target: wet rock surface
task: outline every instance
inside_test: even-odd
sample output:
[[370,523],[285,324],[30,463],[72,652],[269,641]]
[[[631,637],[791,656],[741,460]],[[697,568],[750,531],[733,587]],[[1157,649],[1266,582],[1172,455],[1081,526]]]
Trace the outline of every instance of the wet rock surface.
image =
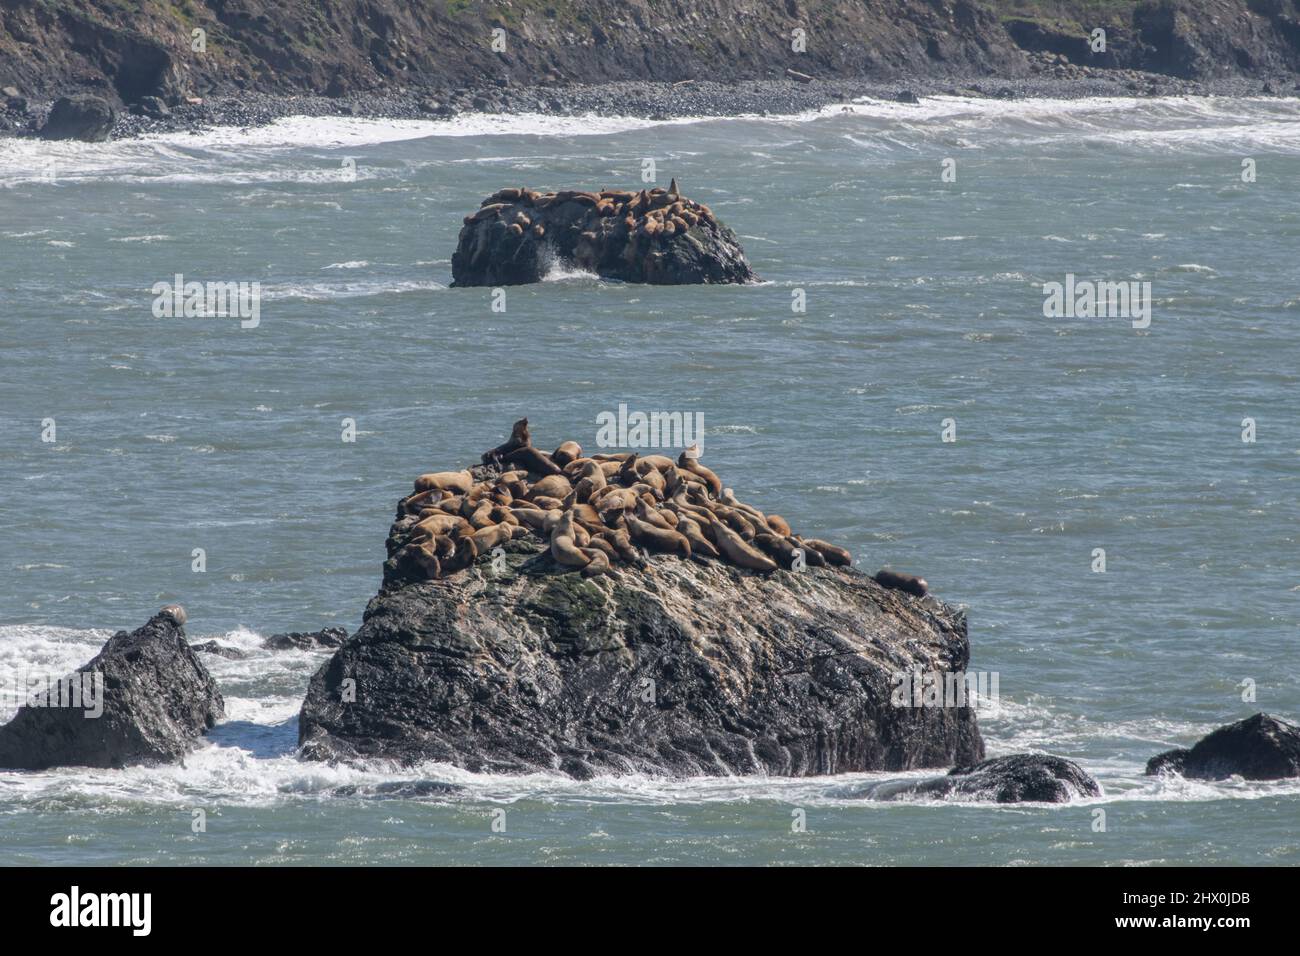
[[647,555],[646,566],[587,579],[556,564],[540,544],[512,540],[501,572],[487,559],[453,577],[388,588],[371,601],[361,628],[312,678],[300,717],[301,754],[308,759],[390,758],[404,762],[443,761],[475,771],[560,771],[581,779],[597,773],[812,775],[861,770],[936,767],[979,760],[984,750],[972,710],[893,707],[889,700],[892,675],[906,668],[963,669],[968,657],[965,617],[950,608],[882,588],[856,570],[827,568],[759,575],[726,565]]
[[116,633],[91,661],[76,672],[70,685],[64,675],[51,676],[81,691],[81,706],[72,706],[73,693],[46,695],[42,706],[23,705],[11,722],[0,728],[0,768],[34,770],[58,766],[116,768],[134,764],[169,763],[181,759],[224,714],[224,701],[215,683],[184,637],[184,611],[175,606],[162,610],[136,631]]
[[1250,780],[1267,780],[1300,777],[1300,726],[1269,714],[1259,713],[1243,720],[1220,728],[1205,737],[1192,747],[1168,751],[1151,758],[1146,767],[1146,774],[1175,773],[1189,778],[1220,779],[1237,776]]

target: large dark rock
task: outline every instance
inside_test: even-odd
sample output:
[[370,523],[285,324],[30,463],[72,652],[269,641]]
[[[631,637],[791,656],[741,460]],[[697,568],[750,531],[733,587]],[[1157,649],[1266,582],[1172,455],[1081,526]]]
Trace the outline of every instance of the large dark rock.
[[[132,764],[173,762],[186,755],[200,736],[224,715],[224,703],[218,688],[185,639],[183,609],[169,605],[134,632],[120,632],[110,638],[98,655],[73,675],[84,690],[81,707],[23,705],[11,722],[0,728],[0,768],[37,770],[57,766],[121,767]],[[88,707],[91,698],[98,698],[103,708]],[[58,692],[45,699],[47,703],[58,703]],[[102,678],[102,693],[93,689]]]
[[1009,803],[1026,802],[1065,803],[1077,798],[1102,796],[1101,788],[1094,778],[1072,761],[1051,755],[1028,753],[993,758],[970,766],[956,767],[946,776],[898,787],[871,795],[883,799],[901,799],[917,796],[951,798]]
[[271,650],[308,650],[337,647],[341,646],[347,638],[347,630],[341,627],[331,626],[316,632],[291,632],[272,635],[263,642],[264,647]]
[[130,112],[135,115],[139,115],[154,119],[163,119],[171,115],[171,111],[162,98],[155,96],[146,96],[130,106]]
[[312,678],[300,716],[301,755],[309,759],[391,758],[404,762],[443,761],[474,771],[560,771],[579,778],[599,773],[806,775],[944,766],[980,760],[984,749],[971,708],[895,707],[890,701],[895,675],[904,670],[963,671],[970,655],[963,613],[881,587],[860,572],[832,567],[758,574],[729,565],[664,555],[647,556],[645,568],[623,567],[590,580],[561,568],[530,538],[507,543],[504,570],[494,571],[490,556],[450,577],[407,584],[395,581],[370,602],[362,627]]
[[669,190],[541,193],[511,188],[488,197],[477,212],[465,218],[452,259],[453,286],[498,286],[538,282],[556,267],[580,270],[621,281],[663,284],[740,283],[755,279],[734,232],[714,217],[712,211]]
[[66,140],[71,139],[94,142],[107,140],[116,118],[115,110],[104,99],[88,94],[60,97],[54,104],[40,132],[41,137],[48,140]]
[[1146,774],[1177,773],[1189,778],[1218,779],[1237,776],[1252,780],[1282,779],[1300,776],[1300,726],[1262,712],[1248,718],[1215,730],[1189,749],[1176,749],[1154,756],[1146,766]]

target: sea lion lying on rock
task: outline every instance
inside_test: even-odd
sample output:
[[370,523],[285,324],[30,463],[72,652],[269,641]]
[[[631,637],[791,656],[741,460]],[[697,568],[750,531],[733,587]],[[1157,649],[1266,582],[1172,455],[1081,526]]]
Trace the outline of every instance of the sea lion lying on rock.
[[470,566],[475,559],[519,537],[531,536],[545,543],[555,563],[590,577],[612,571],[619,564],[642,565],[642,552],[669,554],[699,561],[719,561],[763,573],[794,567],[801,554],[804,566],[851,565],[848,550],[815,538],[794,536],[786,520],[739,501],[712,470],[698,463],[698,448],[686,449],[677,459],[655,454],[584,455],[578,442],[565,441],[551,454],[534,447],[526,418],[514,424],[510,440],[482,454],[483,465],[471,471],[429,472],[416,479],[414,491],[399,502],[389,541],[390,556],[407,569],[407,578],[441,578]]
[[918,597],[924,597],[928,591],[928,583],[924,578],[914,575],[897,572],[887,569],[881,569],[875,576],[876,582],[884,587],[903,591]]
[[674,179],[669,187],[638,191],[602,190],[598,193],[575,190],[546,193],[515,187],[505,188],[484,199],[479,209],[465,217],[452,260],[453,286],[494,286],[539,282],[557,260],[608,279],[657,284],[740,283],[756,280],[734,232],[719,221],[709,207],[680,195]]

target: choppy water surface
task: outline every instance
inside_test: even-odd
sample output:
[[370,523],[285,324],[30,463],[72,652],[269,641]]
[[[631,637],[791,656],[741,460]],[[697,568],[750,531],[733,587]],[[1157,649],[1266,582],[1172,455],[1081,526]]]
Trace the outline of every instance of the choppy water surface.
[[[1259,709],[1300,718],[1297,642],[1300,301],[1294,270],[1300,229],[1300,102],[1192,100],[991,103],[939,99],[918,107],[872,104],[807,116],[668,122],[475,117],[444,123],[313,120],[93,146],[0,141],[0,574],[0,718],[12,714],[18,679],[83,664],[115,628],[136,627],[164,602],[186,604],[192,639],[219,637],[252,652],[243,662],[205,658],[226,694],[229,720],[180,768],[0,775],[0,844],[5,862],[880,863],[1300,863],[1300,784],[1161,782],[1140,775],[1148,756]],[[597,780],[473,776],[447,767],[340,769],[295,761],[297,704],[323,654],[261,652],[262,634],[358,622],[376,586],[392,504],[418,472],[468,463],[526,413],[541,444],[594,441],[598,411],[629,408],[703,413],[707,461],[740,495],[854,551],[868,571],[885,564],[923,572],[943,599],[970,605],[973,668],[1000,673],[1001,710],[981,720],[991,754],[1038,748],[1079,760],[1106,788],[1103,800],[1060,807],[870,803],[855,795],[881,774],[819,779]],[[646,157],[735,228],[764,284],[740,288],[643,288],[568,274],[508,293],[506,314],[491,312],[489,289],[447,289],[459,218],[497,187],[636,186]],[[149,287],[173,277],[262,283],[261,326],[242,330],[235,319],[155,319]],[[1079,278],[1151,281],[1153,320],[1044,318],[1042,284]],[[392,796],[394,781],[457,782],[457,795]],[[357,442],[341,442],[343,418],[356,420]],[[205,549],[207,573],[191,572],[193,549]],[[207,811],[207,833],[191,832],[194,809]],[[1093,549],[1105,548],[1107,572],[1092,573]],[[807,313],[791,312],[793,290],[806,291]],[[956,160],[957,182],[940,180],[944,159]],[[1242,160],[1254,160],[1258,181],[1242,182]],[[957,442],[941,441],[944,419],[955,420]],[[807,832],[792,832],[792,811],[806,812]],[[1241,701],[1244,680],[1256,682],[1257,703]],[[39,440],[52,417],[58,441]],[[1241,441],[1248,416],[1259,440]]]

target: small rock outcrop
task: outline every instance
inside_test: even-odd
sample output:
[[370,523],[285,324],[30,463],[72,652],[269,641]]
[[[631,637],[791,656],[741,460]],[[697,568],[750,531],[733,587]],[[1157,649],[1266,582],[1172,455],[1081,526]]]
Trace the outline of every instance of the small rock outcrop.
[[1146,774],[1176,773],[1188,778],[1219,779],[1237,776],[1250,780],[1267,780],[1300,777],[1300,726],[1283,719],[1264,713],[1259,713],[1245,719],[1215,730],[1189,749],[1181,748],[1162,753],[1152,758],[1146,766]]
[[885,799],[902,799],[914,796],[950,798],[1008,803],[1030,802],[1053,803],[1067,803],[1074,799],[1102,796],[1101,787],[1093,777],[1072,761],[1051,755],[1028,753],[993,758],[970,766],[958,766],[945,776],[908,785],[878,796]]
[[48,140],[79,140],[89,142],[100,142],[108,139],[116,118],[115,110],[104,99],[88,94],[59,97],[54,104],[40,132],[41,137]]
[[175,762],[191,750],[198,738],[224,715],[224,702],[216,685],[184,637],[184,609],[174,605],[163,609],[138,630],[114,634],[96,657],[72,675],[54,679],[34,689],[28,688],[28,701],[0,731],[0,769],[38,770],[58,766],[117,768],[133,764]]
[[263,647],[272,650],[312,650],[322,648],[333,648],[341,646],[347,639],[347,630],[341,627],[331,626],[316,632],[291,632],[272,635],[263,641]]
[[526,188],[506,188],[486,198],[477,212],[465,217],[452,260],[453,286],[498,286],[538,282],[556,265],[585,271],[614,280],[655,284],[741,283],[755,280],[735,233],[716,218],[709,207],[680,196],[674,181],[668,189],[540,192]]
[[[521,421],[511,441],[485,454],[486,466],[423,476],[390,533],[384,586],[367,608],[362,626],[312,678],[300,716],[301,755],[308,759],[384,758],[403,762],[444,761],[476,772],[559,771],[582,779],[598,773],[807,775],[971,764],[983,757],[974,709],[897,705],[891,693],[902,671],[964,672],[969,655],[964,612],[884,586],[850,567],[829,562],[748,567],[649,530],[646,515],[667,513],[670,482],[681,481],[681,501],[721,506],[726,494],[714,477],[685,478],[672,458],[610,456],[610,479],[627,467],[630,480],[607,493],[629,499],[590,504],[594,481],[565,490],[564,469],[601,474],[601,463],[567,442],[550,455],[533,449]],[[596,541],[607,531],[625,531],[630,520],[635,532],[609,538],[615,556],[590,576]],[[409,557],[417,524],[428,521],[424,561]],[[504,528],[482,552],[473,545],[479,530]],[[468,514],[470,530],[454,540],[452,528]],[[529,534],[523,523],[531,520],[545,534]],[[435,567],[439,554],[456,567]]]

